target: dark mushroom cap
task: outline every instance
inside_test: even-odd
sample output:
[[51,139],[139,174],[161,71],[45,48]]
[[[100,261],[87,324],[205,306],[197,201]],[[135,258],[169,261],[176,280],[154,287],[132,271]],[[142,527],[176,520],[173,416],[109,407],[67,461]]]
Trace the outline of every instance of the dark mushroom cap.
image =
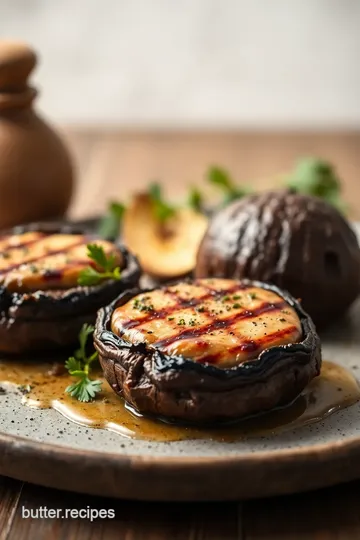
[[144,342],[134,344],[111,331],[111,317],[116,308],[126,303],[139,294],[153,290],[132,289],[124,292],[108,306],[99,310],[94,333],[94,342],[105,377],[114,391],[121,396],[139,412],[173,420],[199,424],[236,419],[268,410],[288,403],[295,399],[309,382],[319,374],[321,366],[321,351],[320,340],[312,320],[292,296],[272,285],[260,282],[243,280],[243,283],[273,291],[280,296],[294,309],[300,318],[302,329],[301,341],[269,348],[261,352],[257,358],[242,364],[226,368],[221,368],[208,364],[201,364],[183,356],[169,355]]
[[[65,289],[49,289],[23,293],[9,291],[5,286],[0,286],[0,351],[9,353],[18,354],[70,346],[77,344],[79,331],[84,323],[94,324],[98,309],[106,305],[121,292],[137,285],[142,271],[137,260],[125,247],[118,243],[114,243],[115,247],[121,252],[124,259],[124,266],[119,281],[109,280],[94,286],[76,286]],[[34,223],[2,231],[2,234],[19,234],[31,231],[38,231],[50,234],[60,233],[67,234],[88,234],[91,241],[96,241],[96,237],[86,228],[69,223],[45,222],[47,223]]]
[[215,215],[211,221],[198,251],[196,270],[196,277],[209,277],[248,278],[272,283],[288,291],[299,300],[318,326],[322,326],[342,315],[356,298],[360,290],[360,251],[356,235],[340,212],[321,199],[304,195],[288,190],[280,190],[247,196],[233,203]]

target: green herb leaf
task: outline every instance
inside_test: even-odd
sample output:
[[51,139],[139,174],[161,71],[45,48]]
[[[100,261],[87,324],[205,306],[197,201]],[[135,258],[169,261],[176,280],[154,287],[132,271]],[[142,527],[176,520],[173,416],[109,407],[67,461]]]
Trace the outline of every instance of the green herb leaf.
[[88,257],[94,261],[99,267],[106,271],[108,270],[108,260],[106,255],[102,246],[100,246],[97,244],[88,244],[87,246],[88,254],[87,252]]
[[100,222],[98,229],[98,234],[102,237],[107,239],[114,240],[118,237],[121,224],[126,208],[122,203],[111,201],[106,214]]
[[341,182],[333,166],[329,163],[320,159],[312,157],[302,159],[296,163],[294,170],[290,175],[286,183],[287,187],[298,192],[321,198],[325,200],[345,213],[347,209],[341,198]]
[[91,267],[87,267],[79,273],[78,282],[79,285],[84,286],[90,286],[98,284],[101,280],[102,278],[102,274],[97,271],[93,268]]
[[188,200],[188,204],[194,211],[201,212],[203,209],[203,196],[201,192],[195,187],[192,187],[189,194]]
[[91,401],[95,398],[96,394],[101,391],[101,381],[97,380],[91,380],[86,376],[81,378],[74,384],[70,385],[66,388],[65,392],[70,394],[73,397],[77,399],[82,402],[87,402]]
[[78,280],[78,284],[82,286],[89,286],[96,285],[105,279],[110,279],[117,280],[121,279],[121,271],[119,267],[115,266],[116,262],[116,258],[114,254],[111,254],[107,256],[102,246],[95,244],[87,244],[88,253],[87,254],[90,259],[93,260],[100,270],[95,269],[90,266],[84,269],[79,273]]
[[93,334],[94,330],[94,326],[89,324],[84,323],[82,327],[79,334],[79,339],[80,347],[77,353],[76,357],[81,359],[85,359],[86,357],[86,347],[87,341],[89,336]]
[[119,267],[115,267],[113,271],[112,270],[113,279],[118,280],[122,279],[121,278],[121,271]]
[[65,368],[70,372],[68,373],[72,374],[77,371],[81,371],[82,369],[82,365],[80,360],[73,356],[67,359],[65,363]]
[[213,166],[208,170],[207,177],[209,182],[222,190],[224,194],[224,204],[227,204],[233,201],[241,198],[251,192],[247,187],[237,186],[232,178],[228,172],[224,169],[217,166]]
[[163,197],[161,187],[159,183],[152,183],[149,187],[148,193],[150,197],[153,204],[154,212],[156,219],[161,223],[163,223],[171,217],[175,215],[176,211],[175,207],[166,202]]
[[32,389],[31,385],[27,384],[23,385],[20,385],[18,388],[21,393],[25,395],[29,393],[30,393],[31,389]]
[[69,357],[65,363],[65,366],[71,376],[76,377],[77,381],[66,388],[65,392],[82,402],[87,402],[93,400],[97,393],[101,392],[101,386],[102,382],[98,380],[90,380],[90,373],[91,370],[90,365],[98,358],[98,354],[95,350],[90,356],[87,356],[86,351],[87,342],[89,337],[94,331],[94,327],[91,325],[84,324],[79,334],[79,349],[76,351],[74,356]]
[[229,174],[226,170],[217,166],[212,166],[208,171],[207,175],[209,182],[219,187],[225,191],[234,191],[235,187],[234,183]]

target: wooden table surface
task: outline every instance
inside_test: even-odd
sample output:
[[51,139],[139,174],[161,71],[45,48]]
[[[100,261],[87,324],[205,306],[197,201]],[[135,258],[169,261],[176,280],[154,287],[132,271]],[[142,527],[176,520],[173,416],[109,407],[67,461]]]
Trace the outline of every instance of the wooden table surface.
[[[153,540],[360,540],[360,481],[315,492],[262,500],[227,503],[146,503],[105,499],[51,490],[0,477],[0,540],[88,540],[92,539]],[[201,182],[208,165],[217,164],[228,168],[239,181],[246,180],[260,189],[272,187],[276,176],[290,169],[295,159],[307,155],[315,155],[331,160],[336,166],[344,184],[344,197],[351,205],[355,217],[360,218],[360,133],[295,134],[225,133],[123,133],[66,131],[65,135],[72,148],[78,171],[78,185],[71,209],[71,216],[80,218],[101,212],[109,199],[125,199],[131,190],[146,185],[151,180],[158,179],[165,183],[170,196],[185,196],[187,184]],[[44,507],[51,509],[75,508],[114,509],[115,519],[101,519],[91,522],[87,519],[39,519],[22,517],[24,510],[40,511]]]

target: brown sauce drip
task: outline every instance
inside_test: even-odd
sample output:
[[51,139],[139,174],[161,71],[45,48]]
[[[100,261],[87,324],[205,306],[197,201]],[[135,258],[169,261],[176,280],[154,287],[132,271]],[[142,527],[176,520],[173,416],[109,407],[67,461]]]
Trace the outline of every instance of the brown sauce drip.
[[104,380],[102,394],[92,403],[82,403],[64,393],[65,387],[73,381],[67,373],[58,375],[58,368],[63,369],[61,364],[26,362],[21,363],[11,360],[0,362],[0,385],[6,389],[7,384],[24,386],[23,391],[31,390],[19,397],[24,405],[41,409],[53,408],[70,420],[83,426],[108,429],[125,437],[162,441],[172,441],[188,439],[209,439],[230,442],[247,438],[275,434],[320,421],[336,411],[356,403],[360,398],[359,386],[354,376],[342,366],[329,362],[323,362],[322,372],[320,376],[314,379],[294,402],[286,407],[226,426],[202,429],[171,424],[144,417],[131,411]]

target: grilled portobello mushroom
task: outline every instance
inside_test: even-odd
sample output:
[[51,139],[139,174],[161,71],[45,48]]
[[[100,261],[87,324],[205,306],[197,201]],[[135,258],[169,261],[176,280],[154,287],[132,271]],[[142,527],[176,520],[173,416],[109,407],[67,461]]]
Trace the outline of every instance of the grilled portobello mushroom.
[[[48,223],[44,224],[32,224],[2,232],[0,236],[0,351],[11,353],[20,353],[43,350],[76,344],[80,329],[84,323],[94,323],[97,311],[100,307],[106,305],[123,290],[137,285],[140,275],[140,268],[136,258],[120,245],[101,240],[82,229],[75,226]],[[92,264],[87,255],[87,244],[91,242],[95,242],[104,248],[105,253],[114,254],[116,263],[121,269],[121,280],[106,280],[95,286],[79,286],[77,282],[80,271]]]
[[291,190],[279,190],[277,191],[250,195],[229,205],[214,216],[211,221],[199,248],[195,273],[196,277],[200,278],[213,276],[240,279],[245,278],[259,280],[272,283],[288,291],[294,296],[301,299],[301,303],[319,327],[328,324],[343,314],[357,297],[360,291],[360,251],[356,235],[340,212],[322,199],[297,193]]
[[274,286],[257,281],[217,279],[184,280],[175,284],[147,290],[132,289],[123,293],[107,307],[99,310],[94,335],[94,341],[105,376],[112,388],[139,412],[192,423],[205,423],[235,419],[262,412],[291,402],[320,371],[321,363],[320,341],[312,321],[293,297]]

